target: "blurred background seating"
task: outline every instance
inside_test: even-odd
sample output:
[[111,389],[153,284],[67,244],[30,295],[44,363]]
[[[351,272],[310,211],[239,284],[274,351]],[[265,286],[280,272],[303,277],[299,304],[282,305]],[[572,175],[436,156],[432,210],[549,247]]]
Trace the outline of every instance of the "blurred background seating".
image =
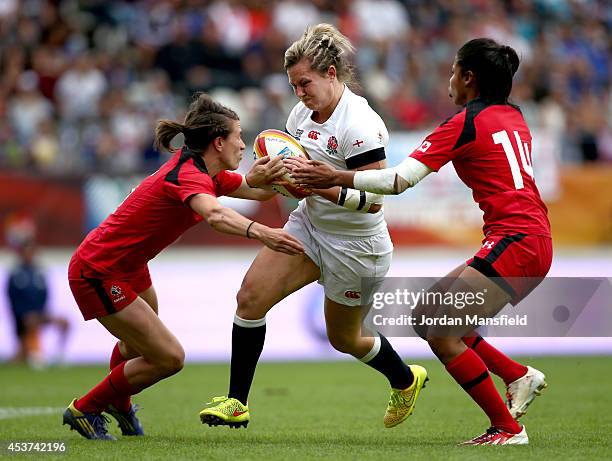
[[86,172],[132,173],[153,171],[165,157],[151,148],[152,127],[159,117],[180,118],[193,91],[206,90],[232,106],[240,114],[247,139],[266,127],[283,128],[285,118],[295,101],[283,71],[283,50],[309,24],[325,21],[337,24],[359,49],[355,62],[360,93],[364,94],[394,132],[430,129],[455,111],[445,91],[455,50],[468,38],[486,35],[515,47],[523,59],[513,94],[533,129],[545,129],[560,139],[558,157],[563,163],[612,162],[612,102],[611,95],[612,5],[604,0],[572,1],[528,0],[423,0],[211,1],[199,0],[105,1],[4,0],[0,9],[0,160],[1,168],[36,170],[62,175]]

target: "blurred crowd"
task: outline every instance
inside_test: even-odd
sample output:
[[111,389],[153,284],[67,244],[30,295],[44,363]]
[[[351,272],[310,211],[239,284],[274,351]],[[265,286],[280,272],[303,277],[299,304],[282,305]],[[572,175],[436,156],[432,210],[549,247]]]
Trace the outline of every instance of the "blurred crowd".
[[367,97],[392,131],[429,129],[455,112],[447,92],[452,60],[458,47],[472,37],[487,36],[514,47],[523,59],[513,89],[513,101],[521,106],[532,129],[546,130],[561,139],[559,157],[563,162],[612,162],[612,3],[608,0],[293,0],[271,1],[144,0],[136,1],[90,0],[0,0],[0,166],[4,168],[29,168],[62,175],[99,170],[114,173],[146,172],[156,168],[165,157],[152,148],[153,127],[159,118],[181,119],[193,91],[205,90],[240,113],[246,140],[263,128],[284,128],[286,117],[296,101],[283,70],[284,49],[309,25],[327,21],[336,25],[358,48],[355,60],[357,91]]

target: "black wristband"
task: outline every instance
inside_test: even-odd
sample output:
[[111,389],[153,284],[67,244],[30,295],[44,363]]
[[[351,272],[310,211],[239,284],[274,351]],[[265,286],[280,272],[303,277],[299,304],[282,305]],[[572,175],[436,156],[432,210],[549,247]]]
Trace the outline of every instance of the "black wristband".
[[341,206],[343,206],[345,202],[348,190],[347,191],[347,187],[342,187],[337,204]]
[[244,177],[245,178],[245,182],[249,188],[255,188],[249,184],[248,179],[246,174]]
[[360,191],[360,200],[358,205],[357,210],[362,210],[366,203],[366,192],[362,191]]
[[251,238],[249,232],[251,227],[255,222],[256,221],[251,221],[251,222],[248,226],[246,230],[246,237],[250,239]]

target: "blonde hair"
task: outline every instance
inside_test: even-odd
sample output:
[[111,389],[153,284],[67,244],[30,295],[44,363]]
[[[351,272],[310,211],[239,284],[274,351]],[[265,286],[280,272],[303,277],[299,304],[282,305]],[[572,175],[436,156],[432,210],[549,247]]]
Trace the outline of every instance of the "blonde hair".
[[355,49],[348,38],[342,34],[331,24],[322,23],[314,26],[308,26],[301,38],[297,40],[286,50],[284,60],[284,67],[286,71],[304,58],[311,60],[311,69],[318,71],[322,75],[326,73],[330,66],[335,66],[337,73],[337,77],[340,82],[349,83],[353,82],[353,67],[349,60],[349,55],[354,53]]

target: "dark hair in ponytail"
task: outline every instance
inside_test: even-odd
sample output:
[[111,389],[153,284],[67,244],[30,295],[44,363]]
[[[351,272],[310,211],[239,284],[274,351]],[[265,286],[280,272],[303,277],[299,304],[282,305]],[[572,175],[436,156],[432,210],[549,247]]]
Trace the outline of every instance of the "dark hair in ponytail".
[[231,120],[239,120],[238,115],[232,110],[215,101],[212,97],[204,93],[196,93],[190,105],[183,124],[169,120],[159,120],[155,133],[154,147],[159,150],[163,148],[169,151],[174,151],[170,146],[171,140],[178,134],[182,132],[185,137],[185,144],[193,151],[204,151],[212,141],[219,136],[226,138],[231,131]]
[[491,101],[506,103],[511,92],[513,77],[519,66],[519,58],[515,50],[511,46],[501,45],[492,39],[484,38],[478,38],[469,41],[462,46],[457,53],[456,62],[461,68],[462,72],[472,71],[475,76],[480,97]]

